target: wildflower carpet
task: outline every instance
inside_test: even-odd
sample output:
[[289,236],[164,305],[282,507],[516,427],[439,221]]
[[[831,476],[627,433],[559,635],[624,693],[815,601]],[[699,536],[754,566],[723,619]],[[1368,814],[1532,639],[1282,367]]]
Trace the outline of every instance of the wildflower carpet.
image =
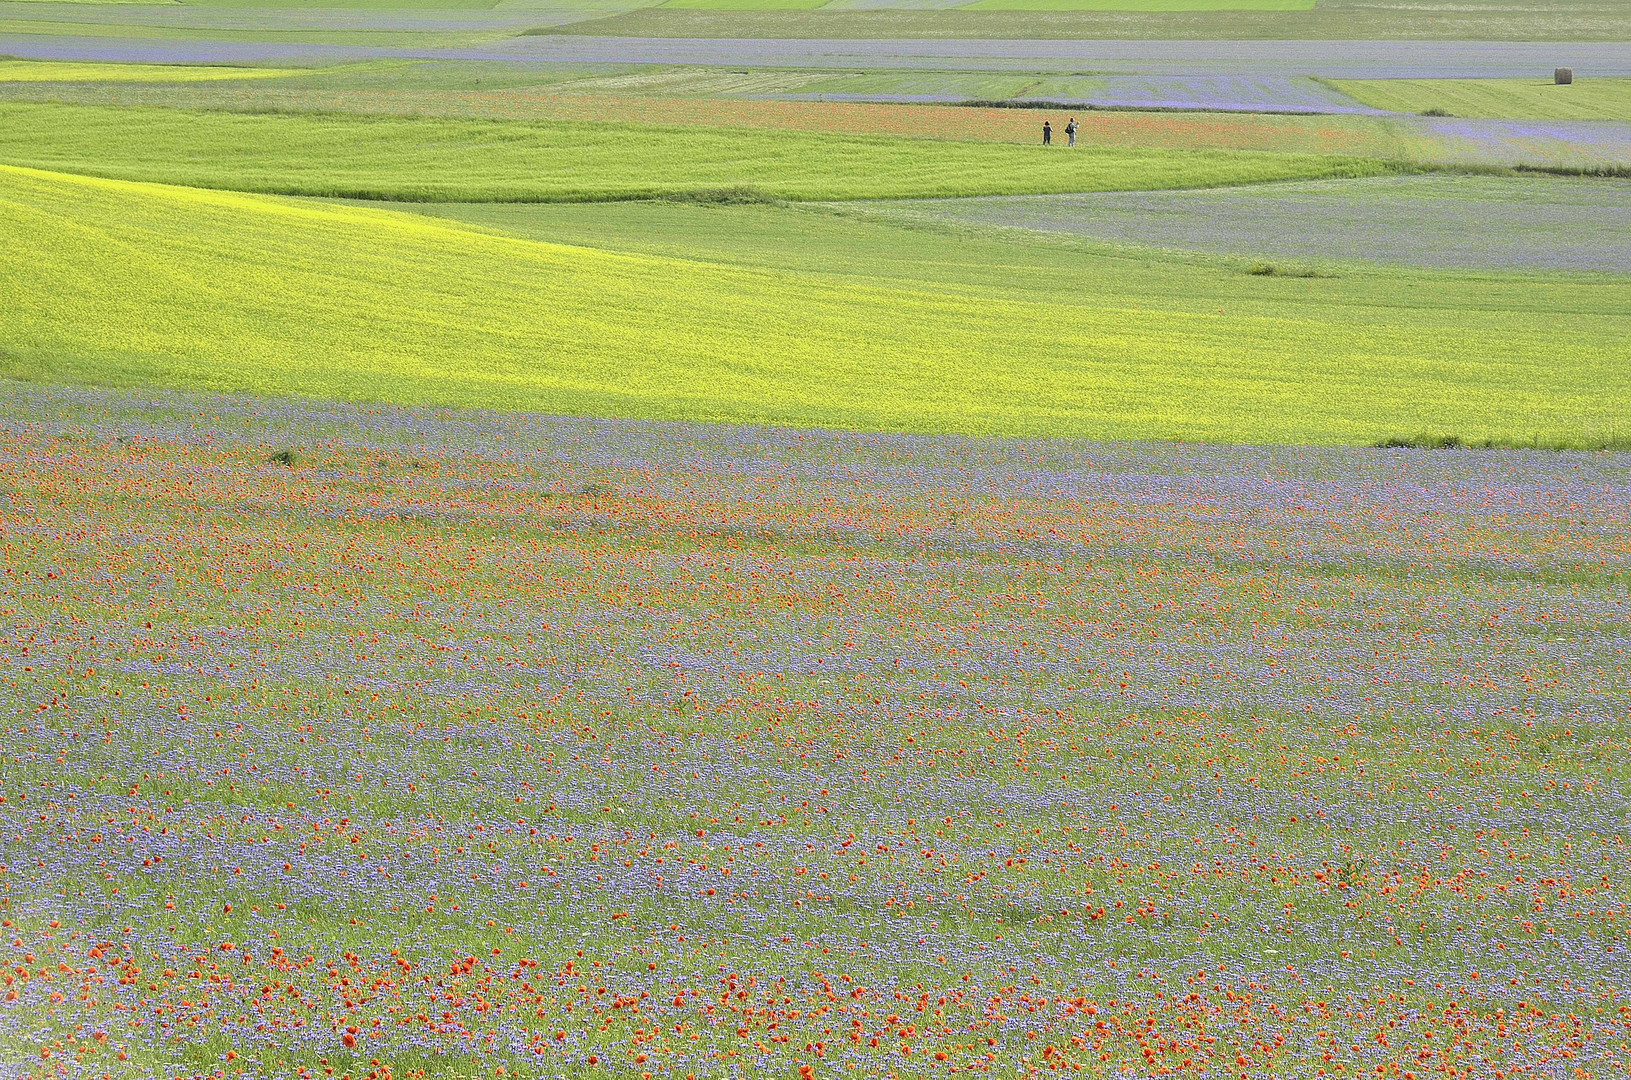
[[1544,1076],[1623,1069],[1628,699],[1624,658],[1631,476],[1624,455],[1185,447],[867,435],[23,387],[0,398],[0,662],[4,971],[0,1056],[22,1076],[674,1077],[1043,1075]]

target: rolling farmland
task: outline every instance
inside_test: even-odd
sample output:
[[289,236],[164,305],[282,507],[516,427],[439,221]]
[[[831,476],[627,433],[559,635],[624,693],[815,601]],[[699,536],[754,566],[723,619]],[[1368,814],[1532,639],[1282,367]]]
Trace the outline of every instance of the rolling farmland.
[[[1570,298],[1585,307],[1568,322],[1536,325],[1532,311],[1480,312],[1501,287],[1469,288],[1454,308],[1418,307],[1409,281],[1382,280],[1348,306],[1309,298],[1318,279],[1291,278],[1260,289],[1246,266],[1218,276],[1156,266],[1135,290],[1069,299],[1070,260],[1040,269],[1054,284],[1041,293],[1005,287],[1005,266],[970,290],[963,282],[783,270],[556,244],[454,228],[432,217],[11,170],[0,225],[14,254],[5,287],[19,299],[2,318],[16,372],[32,377],[316,393],[366,401],[527,406],[550,412],[749,420],[918,431],[1219,439],[1246,428],[1274,441],[1365,442],[1429,429],[1506,443],[1535,441],[1587,446],[1620,440],[1628,403],[1612,389],[1627,314],[1620,291],[1583,284]],[[877,257],[892,238],[899,264],[918,257],[918,238],[875,229],[864,248]],[[1560,370],[1551,360],[1559,334],[1577,343],[1574,363]],[[192,223],[185,236],[170,231],[178,215]],[[696,227],[721,210],[694,210]]]
[[637,198],[744,187],[766,196],[804,200],[1053,192],[1133,187],[1187,187],[1387,171],[1386,164],[1329,157],[1115,148],[1065,156],[1043,154],[1040,149],[965,142],[931,144],[912,140],[695,129],[675,130],[607,124],[258,115],[153,110],[134,114],[116,109],[13,104],[0,106],[0,162],[42,169],[195,187],[407,201],[572,201]]
[[0,1076],[45,1080],[909,1080],[993,1076],[1598,1080],[1626,1071],[1631,447],[1630,20],[1614,0],[832,0],[381,1],[277,7],[232,3],[0,3],[0,1016]]

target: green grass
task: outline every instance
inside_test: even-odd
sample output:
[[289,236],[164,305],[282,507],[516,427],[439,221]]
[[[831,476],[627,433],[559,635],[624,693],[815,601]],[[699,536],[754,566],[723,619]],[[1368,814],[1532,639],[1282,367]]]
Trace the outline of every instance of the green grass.
[[1436,173],[1351,180],[1266,185],[1197,191],[881,202],[850,207],[906,219],[923,218],[944,223],[1062,233],[1111,243],[1219,253],[1262,260],[1264,272],[1317,272],[1329,260],[1374,260],[1403,266],[1541,271],[1549,268],[1631,273],[1631,184],[1618,180],[1540,175],[1488,176]]
[[[1034,10],[1168,12],[1251,10],[1256,11],[1299,11],[1312,9],[1316,0],[974,0],[958,7],[976,10]],[[658,6],[673,9],[744,11],[814,10],[826,6],[830,0],[666,0]]]
[[[955,108],[924,104],[746,100],[736,95],[794,92],[805,94],[950,94],[993,101],[1010,98],[1082,101],[1103,87],[1090,75],[938,71],[800,72],[783,69],[602,69],[576,77],[557,66],[471,64],[341,65],[286,79],[249,79],[220,83],[0,83],[0,101],[243,112],[581,122],[681,127],[742,128],[865,136],[885,135],[1032,145],[1041,116],[1032,110]],[[1499,138],[1473,138],[1453,125],[1426,125],[1409,116],[1180,113],[1108,110],[1089,115],[1085,143],[1097,148],[1246,150],[1384,160],[1403,170],[1519,167],[1623,173],[1631,161],[1631,147],[1611,139],[1586,142],[1547,138],[1544,130]]]
[[1051,95],[1079,101],[1103,86],[1102,77],[1034,72],[927,70],[832,70],[776,68],[717,68],[694,66],[654,67],[592,76],[555,85],[562,95],[607,94],[620,97],[634,94],[693,97],[842,94],[847,95],[928,95],[975,100],[996,100],[1028,95]]
[[1330,86],[1371,107],[1409,113],[1441,110],[1457,117],[1527,119],[1631,120],[1631,78],[1583,78],[1571,85],[1556,85],[1550,77],[1543,79],[1441,79],[1323,80]]
[[1106,11],[1150,12],[1286,11],[1305,11],[1314,9],[1315,0],[975,0],[961,7],[973,10]]
[[[1631,281],[1619,275],[1452,271],[1336,261],[1282,263],[1287,270],[1313,270],[1317,277],[1254,275],[1264,261],[1259,256],[1179,253],[962,222],[926,220],[918,203],[838,204],[806,208],[757,206],[701,208],[668,200],[635,204],[401,204],[394,209],[461,222],[527,239],[766,270],[786,271],[1043,302],[1182,314],[1217,314],[1341,323],[1374,321],[1429,331],[1474,332],[1545,322],[1570,343],[1615,336],[1631,312]],[[1468,180],[1452,183],[1474,200],[1491,182]],[[1535,178],[1546,186],[1589,183]],[[1269,199],[1266,188],[1239,193]]]
[[1125,149],[1079,149],[1073,155],[1040,147],[803,133],[611,124],[213,113],[12,103],[0,106],[0,161],[48,170],[230,190],[411,200],[558,201],[641,198],[660,194],[746,186],[787,199],[843,199],[1065,192],[1209,186],[1282,179],[1371,174],[1388,169],[1380,163],[1321,156]]
[[[335,9],[402,10],[456,10],[465,11],[493,9],[498,6],[498,0],[188,0],[190,5],[199,7],[239,9]],[[596,5],[592,3],[580,3],[572,5],[593,9]]]
[[822,7],[828,0],[665,0],[661,6],[683,9],[699,9],[732,11],[739,10],[806,10]]
[[[141,24],[120,21],[98,22],[0,17],[0,34],[78,38],[142,40],[174,40],[213,43],[265,42],[310,45],[349,45],[375,47],[450,48],[489,45],[512,36],[503,28],[451,31],[296,28],[280,25],[244,28],[186,25],[180,26]],[[127,10],[110,3],[95,10],[142,11],[153,10],[155,5],[144,2]]]
[[1007,10],[976,10],[966,6],[947,10],[843,10],[713,11],[650,7],[558,27],[542,32],[616,36],[857,39],[929,38],[1078,39],[1108,38],[1229,40],[1234,39],[1590,41],[1631,41],[1631,7],[1619,0],[1560,0],[1556,3],[1516,0],[1417,0],[1405,5],[1389,0],[1325,0],[1303,10]]
[[1622,429],[1631,417],[1619,345],[1631,332],[1623,282],[1511,283],[1430,274],[1375,276],[1347,291],[1341,282],[1254,278],[1244,267],[1091,257],[1070,246],[1030,248],[774,207],[569,207],[545,232],[610,244],[614,235],[693,253],[691,258],[556,244],[395,212],[6,169],[0,192],[0,288],[10,299],[0,316],[5,371],[23,378],[303,394],[344,399],[489,406],[576,414],[756,421],[869,429],[1298,442],[1371,442],[1402,431],[1451,430],[1469,438],[1580,440]]
[[0,83],[33,82],[199,82],[242,79],[273,78],[304,74],[306,69],[288,69],[195,65],[138,64],[85,62],[0,60]]

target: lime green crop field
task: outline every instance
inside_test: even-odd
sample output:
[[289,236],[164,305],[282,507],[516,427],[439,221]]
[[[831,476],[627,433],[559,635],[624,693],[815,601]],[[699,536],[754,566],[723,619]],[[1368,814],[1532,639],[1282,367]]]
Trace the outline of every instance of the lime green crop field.
[[1631,120],[1631,78],[1586,78],[1569,85],[1555,85],[1551,79],[1525,79],[1432,79],[1326,80],[1327,84],[1370,107],[1408,113],[1442,110],[1454,116],[1470,118],[1590,120]]
[[1121,148],[1081,149],[1071,154],[1051,153],[1041,147],[790,132],[657,127],[635,124],[501,121],[317,115],[266,115],[14,103],[0,105],[0,162],[60,172],[251,192],[424,201],[567,201],[627,199],[744,186],[774,197],[810,200],[1043,193],[1215,186],[1276,180],[1377,174],[1392,168],[1381,163],[1331,156]]
[[308,69],[206,65],[154,64],[55,61],[20,61],[0,60],[0,83],[33,82],[132,82],[185,83],[264,78],[276,78],[306,74]]
[[[1365,284],[1360,303],[1342,303],[1342,280],[1262,279],[1213,267],[1131,265],[1125,289],[1117,260],[1056,253],[1041,260],[975,248],[963,255],[979,267],[915,282],[902,271],[930,233],[839,219],[838,248],[866,240],[867,262],[783,271],[731,264],[730,242],[694,259],[555,243],[389,210],[5,169],[0,191],[0,289],[13,300],[0,313],[0,343],[9,375],[32,379],[302,394],[342,399],[484,406],[594,415],[755,421],[865,429],[1336,443],[1367,441],[1401,431],[1452,430],[1471,438],[1577,440],[1610,433],[1631,411],[1619,364],[1631,323],[1622,289],[1539,285],[1527,295],[1544,311],[1573,310],[1567,324],[1503,307],[1499,291],[1425,273]],[[730,208],[672,207],[701,236],[753,236],[730,222]],[[747,222],[793,217],[819,232],[823,222],[809,210],[746,206]],[[1433,291],[1453,297],[1454,310],[1434,305]]]

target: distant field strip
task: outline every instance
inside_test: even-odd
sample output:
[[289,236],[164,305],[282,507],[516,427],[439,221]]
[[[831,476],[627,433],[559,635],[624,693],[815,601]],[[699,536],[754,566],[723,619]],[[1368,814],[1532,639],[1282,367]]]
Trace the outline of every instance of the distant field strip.
[[1122,148],[1065,150],[990,144],[735,130],[667,129],[641,125],[265,115],[8,104],[0,106],[0,161],[47,170],[229,190],[404,200],[525,201],[624,199],[742,186],[786,199],[853,199],[1200,187],[1284,179],[1373,174],[1388,170],[1382,163],[1332,157]]
[[875,0],[866,11],[851,3],[834,3],[819,9],[745,10],[688,10],[665,6],[637,9],[623,15],[584,21],[560,28],[566,33],[597,37],[697,39],[788,39],[897,41],[902,39],[1066,41],[1259,41],[1322,40],[1339,46],[1357,40],[1393,44],[1408,40],[1463,42],[1622,42],[1631,39],[1631,11],[1619,0],[1580,4],[1541,3],[1531,0],[1507,5],[1415,0],[1410,3],[1324,3],[1300,10],[1232,10],[1140,11],[1092,9],[997,11],[958,6],[945,10],[924,10],[932,5]]
[[308,69],[288,69],[220,66],[38,61],[0,61],[0,83],[31,82],[202,82],[224,80],[268,78],[305,74]]
[[[657,67],[572,78],[553,72],[537,75],[529,86],[523,74],[488,74],[486,96],[500,99],[516,93],[531,97],[543,90],[566,96],[630,95],[710,98],[735,97],[895,101],[982,102],[1019,99],[1121,107],[1238,111],[1361,113],[1377,111],[1332,88],[1333,84],[1304,77],[1270,76],[1073,75],[1032,72],[937,70],[836,70],[784,68],[732,69],[689,67]],[[346,65],[332,71],[317,69],[267,69],[165,65],[30,62],[9,65],[17,74],[10,79],[0,64],[0,82],[170,82],[252,77],[258,74],[305,76],[290,89],[388,91],[423,98],[432,108],[451,88],[417,85],[409,75],[393,85],[390,76],[398,72],[369,65]]]
[[927,216],[941,220],[1067,233],[1105,241],[1271,258],[1322,261],[1353,258],[1416,266],[1544,269],[1631,272],[1631,181],[1542,177],[1486,177],[1437,175],[1286,184],[1206,191],[983,198],[881,204],[885,213]]
[[[0,16],[0,48],[6,56],[20,54],[17,43],[50,40],[68,54],[57,59],[143,63],[227,64],[265,62],[293,63],[376,58],[381,47],[426,48],[468,46],[500,40],[507,35],[501,27],[490,31],[439,32],[428,30],[309,29],[265,24],[243,28],[138,23],[121,18],[94,23],[77,18],[28,18]],[[176,7],[145,0],[129,9],[106,0],[97,0],[95,11],[118,12],[121,17],[134,12],[168,12]],[[41,4],[39,15],[56,14],[63,8]]]
[[[18,84],[0,87],[0,98],[21,101],[284,113],[347,113],[356,115],[514,120],[576,120],[625,129],[643,125],[781,130],[1035,144],[1042,119],[1064,120],[1067,110],[948,106],[893,102],[728,100],[619,93],[563,94],[554,86],[478,90],[312,89],[316,75],[294,80],[244,80],[222,84]],[[1287,114],[1142,112],[1097,110],[1077,113],[1083,146],[1133,149],[1233,149],[1387,160],[1405,165],[1598,169],[1631,165],[1631,123],[1607,121],[1505,121],[1393,115],[1300,116]]]
[[1571,85],[1556,85],[1549,79],[1448,79],[1328,80],[1327,84],[1368,106],[1396,112],[1420,113],[1429,110],[1442,110],[1456,117],[1494,119],[1631,120],[1631,78],[1584,78]]
[[[1253,11],[1305,11],[1313,9],[1316,0],[966,0],[942,5],[973,10],[1135,12],[1141,13]],[[850,5],[833,5],[830,0],[666,0],[658,6],[669,9],[765,11],[792,10],[813,10],[834,6],[846,8]]]
[[[1401,41],[1397,32],[1381,40],[1288,40],[1283,30],[1309,12],[1128,13],[919,10],[713,11],[647,8],[614,18],[516,32],[508,10],[492,32],[506,38],[477,46],[408,51],[319,44],[315,39],[264,41],[129,39],[84,36],[51,38],[0,31],[0,53],[44,59],[182,63],[309,62],[373,61],[381,59],[467,61],[514,65],[633,64],[840,69],[1012,70],[1025,72],[1280,76],[1299,71],[1346,79],[1531,77],[1550,72],[1559,61],[1557,40],[1567,41],[1568,63],[1594,75],[1631,76],[1631,59],[1622,43],[1631,39],[1631,15],[1626,36],[1586,41],[1576,34],[1560,38]],[[1190,32],[1215,15],[1231,21],[1251,17],[1277,34],[1206,40]],[[1106,32],[1142,17],[1167,31],[1155,41]],[[625,34],[638,19],[668,20],[674,33]],[[893,34],[896,18],[923,22],[927,35]],[[358,14],[345,10],[333,21],[356,37]],[[443,24],[454,35],[473,35],[462,15]],[[1083,35],[1075,31],[1095,24],[1105,33]],[[383,29],[368,39],[380,42]]]
[[667,0],[660,6],[682,9],[717,10],[723,11],[746,10],[775,11],[780,10],[808,10],[822,7],[827,0]]
[[259,196],[139,184],[0,167],[0,292],[0,342],[8,372],[37,379],[295,393],[344,399],[477,405],[596,415],[741,420],[871,429],[1296,442],[1364,442],[1396,431],[1453,430],[1466,435],[1566,437],[1623,426],[1631,410],[1617,345],[1560,333],[1489,315],[1439,328],[1398,324],[1397,313],[1297,308],[1295,317],[1188,313],[1028,301],[988,291],[913,288],[834,275],[764,271],[534,242],[371,208],[312,205]]
[[1168,12],[1294,11],[1311,11],[1315,6],[1315,0],[974,0],[962,7],[972,10],[1131,12],[1151,13]]
[[[12,87],[10,99],[177,108],[481,119],[582,121],[600,124],[741,128],[1033,144],[1043,118],[1062,119],[1062,110],[956,106],[913,103],[704,98],[689,96],[648,96],[635,92],[567,93],[552,87],[506,89],[501,92],[361,89],[311,89],[301,85],[255,81],[204,89],[186,85],[141,85]],[[1244,150],[1422,161],[1437,160],[1440,144],[1424,131],[1428,118],[1373,116],[1316,116],[1099,110],[1078,113],[1083,145],[1154,149]],[[1033,91],[1039,96],[1054,88],[1046,83]]]
[[1104,85],[1091,91],[1086,99],[1099,105],[1174,109],[1351,113],[1371,112],[1370,108],[1313,79],[1279,76],[1107,76],[1102,81]]

